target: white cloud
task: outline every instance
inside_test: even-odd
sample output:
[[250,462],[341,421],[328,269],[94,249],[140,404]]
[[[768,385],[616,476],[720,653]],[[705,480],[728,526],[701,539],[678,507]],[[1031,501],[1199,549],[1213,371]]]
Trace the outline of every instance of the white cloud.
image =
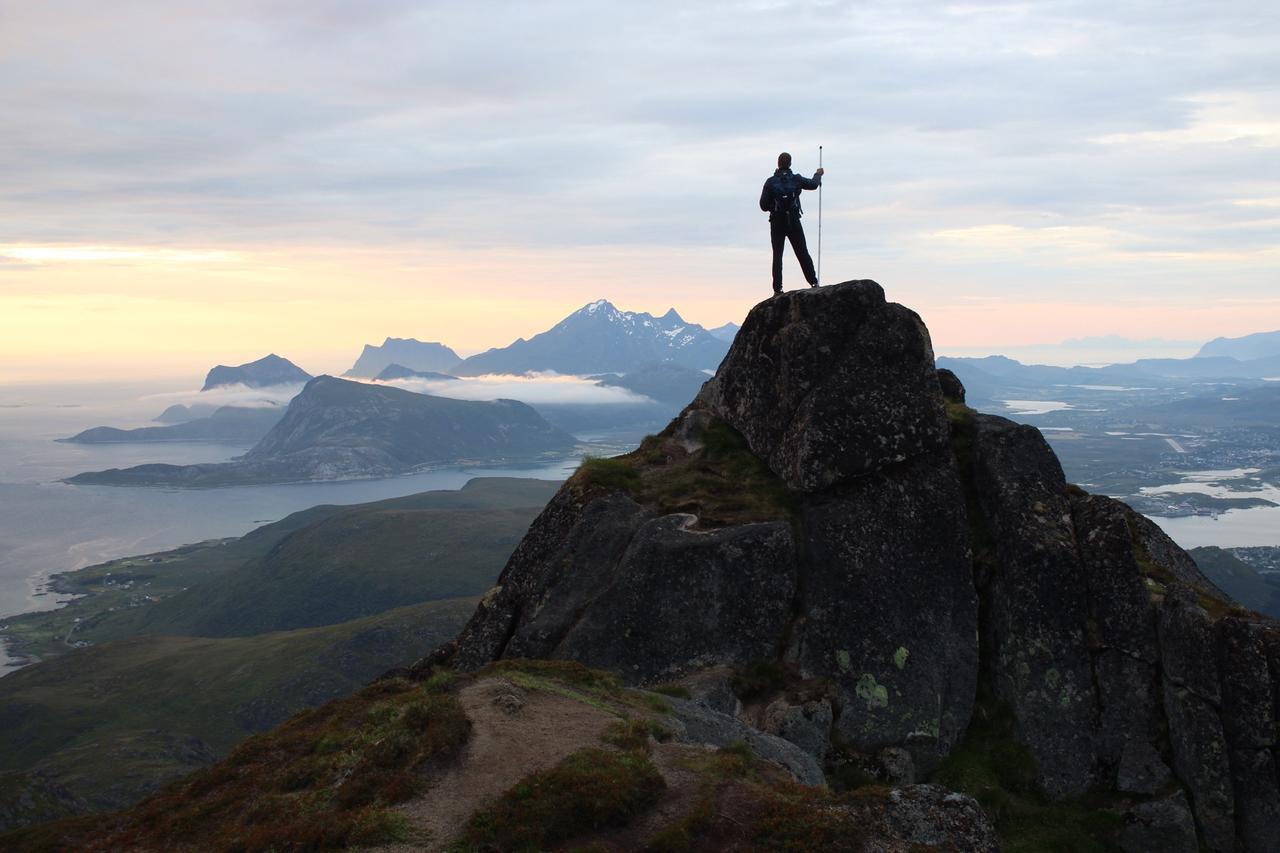
[[435,380],[411,378],[380,383],[414,392],[467,400],[515,399],[532,405],[543,404],[576,404],[587,405],[610,404],[646,404],[654,401],[623,388],[602,386],[585,378],[551,373],[537,373],[527,376],[505,375],[486,375],[455,380]]
[[158,405],[165,407],[177,404],[188,405],[208,405],[221,406],[230,405],[253,408],[286,406],[302,389],[303,383],[254,388],[241,384],[221,386],[205,391],[181,391],[147,395],[140,399],[146,402],[154,401]]

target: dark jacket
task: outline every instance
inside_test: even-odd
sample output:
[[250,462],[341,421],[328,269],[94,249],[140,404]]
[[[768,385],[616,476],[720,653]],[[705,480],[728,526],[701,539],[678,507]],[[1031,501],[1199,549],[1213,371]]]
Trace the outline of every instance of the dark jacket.
[[[771,214],[778,212],[793,212],[798,216],[802,214],[799,198],[801,190],[815,190],[821,185],[821,178],[817,176],[811,179],[793,173],[790,169],[778,168],[772,176],[764,183],[760,200],[760,209]],[[795,199],[794,206],[791,211],[776,211],[775,206],[780,196],[785,196],[789,191]]]

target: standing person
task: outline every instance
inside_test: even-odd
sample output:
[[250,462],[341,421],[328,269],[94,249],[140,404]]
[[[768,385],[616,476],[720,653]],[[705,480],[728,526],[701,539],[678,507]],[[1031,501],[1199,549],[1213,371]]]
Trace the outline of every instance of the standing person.
[[775,295],[782,293],[782,257],[785,241],[789,239],[809,286],[818,287],[818,281],[800,220],[802,213],[800,197],[801,190],[816,190],[820,185],[825,170],[819,167],[811,180],[793,173],[790,168],[792,159],[789,153],[783,152],[778,157],[778,167],[773,175],[765,182],[760,199],[760,209],[770,213],[770,226],[773,255],[772,260],[773,291]]

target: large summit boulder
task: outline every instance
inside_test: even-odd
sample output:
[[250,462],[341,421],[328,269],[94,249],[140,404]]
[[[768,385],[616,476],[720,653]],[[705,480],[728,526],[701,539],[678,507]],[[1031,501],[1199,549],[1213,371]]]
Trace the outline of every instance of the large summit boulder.
[[882,287],[866,279],[808,291],[796,291],[760,304],[750,313],[714,379],[704,391],[711,410],[742,434],[750,447],[790,488],[811,492],[913,457],[947,449],[948,429],[928,331],[915,312],[886,300]]

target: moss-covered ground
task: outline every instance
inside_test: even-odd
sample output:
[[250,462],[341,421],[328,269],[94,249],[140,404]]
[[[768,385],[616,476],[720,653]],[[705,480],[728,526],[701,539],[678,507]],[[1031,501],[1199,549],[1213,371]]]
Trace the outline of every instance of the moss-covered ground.
[[696,438],[702,446],[690,453],[674,438],[674,424],[658,435],[647,437],[635,452],[612,458],[587,458],[571,481],[584,490],[622,490],[641,503],[663,513],[682,512],[697,514],[701,524],[709,527],[789,518],[796,508],[790,491],[748,447],[743,437],[724,422],[714,418]]

